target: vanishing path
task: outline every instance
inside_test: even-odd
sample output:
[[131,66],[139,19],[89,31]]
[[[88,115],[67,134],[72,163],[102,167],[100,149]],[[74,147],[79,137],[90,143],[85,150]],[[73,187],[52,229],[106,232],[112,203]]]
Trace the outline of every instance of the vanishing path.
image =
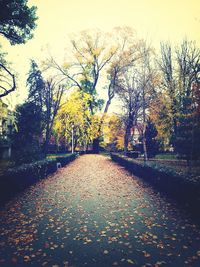
[[200,266],[200,232],[174,205],[170,203],[137,178],[131,175],[121,167],[102,155],[85,155],[80,157],[65,168],[61,169],[55,174],[31,187],[8,204],[0,213],[0,266],[51,266],[55,267],[66,266],[74,266],[78,267],[87,266],[93,267],[124,266],[172,266],[176,267],[191,266]]

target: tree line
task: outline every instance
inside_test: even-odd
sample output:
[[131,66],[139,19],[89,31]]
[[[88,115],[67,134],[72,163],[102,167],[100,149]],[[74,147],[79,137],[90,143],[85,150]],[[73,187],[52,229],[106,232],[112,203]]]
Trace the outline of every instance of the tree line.
[[[30,69],[27,79],[28,97],[25,103],[16,108],[16,130],[12,139],[16,158],[30,160],[47,154],[50,144],[55,143],[68,149],[72,146],[72,137],[74,148],[87,150],[92,145],[94,152],[98,152],[100,145],[113,150],[123,150],[126,155],[130,149],[138,149],[133,140],[134,132],[138,132],[145,161],[154,154],[152,149],[172,150],[188,160],[199,158],[199,125],[200,95],[199,91],[200,51],[193,41],[185,40],[175,47],[166,42],[161,44],[159,53],[144,40],[138,38],[135,32],[129,27],[117,27],[110,33],[106,33],[96,30],[84,31],[72,37],[63,57],[63,62],[59,62],[52,56],[40,62],[40,68],[33,58],[30,64]],[[21,1],[22,6],[17,15],[19,20],[26,15],[27,20],[23,20],[23,25],[18,22],[14,28],[12,20],[16,22],[10,13],[9,5],[5,12],[7,19],[2,18],[1,34],[9,40],[12,44],[23,43],[32,37],[32,31],[36,26],[36,7],[26,7],[27,1]],[[16,87],[15,77],[8,69],[4,54],[1,52],[1,98],[13,91]],[[110,116],[108,111],[114,98],[118,99],[120,106],[120,110]]]

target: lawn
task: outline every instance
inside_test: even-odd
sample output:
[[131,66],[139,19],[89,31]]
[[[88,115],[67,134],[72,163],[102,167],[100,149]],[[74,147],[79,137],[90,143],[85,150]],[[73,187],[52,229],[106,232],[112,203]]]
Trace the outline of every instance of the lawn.
[[155,159],[172,160],[177,159],[177,155],[169,153],[165,153],[167,154],[159,154],[155,156]]
[[47,157],[49,159],[61,157],[66,157],[70,155],[72,153],[64,153],[60,154],[61,153],[57,154],[48,154]]

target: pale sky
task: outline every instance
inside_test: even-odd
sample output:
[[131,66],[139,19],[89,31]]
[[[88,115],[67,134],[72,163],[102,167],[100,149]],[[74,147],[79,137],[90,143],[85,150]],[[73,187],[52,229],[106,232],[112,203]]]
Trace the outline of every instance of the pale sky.
[[37,22],[38,26],[34,32],[34,38],[23,45],[16,45],[11,47],[4,38],[0,37],[0,43],[2,43],[4,50],[8,52],[8,59],[13,63],[12,67],[19,73],[17,94],[13,94],[13,98],[18,95],[19,100],[23,98],[26,94],[25,83],[27,73],[29,69],[29,59],[32,58],[38,62],[44,60],[46,55],[45,48],[48,45],[55,56],[64,56],[64,49],[67,45],[67,36],[71,33],[77,33],[82,30],[97,28],[104,31],[111,31],[113,27],[122,26],[129,26],[136,30],[138,36],[149,40],[152,45],[159,47],[160,41],[166,40],[175,43],[179,42],[186,37],[191,40],[195,40],[200,47],[200,0],[59,0],[55,1],[45,0],[29,0],[29,5],[35,5],[38,7],[37,14],[39,18]]

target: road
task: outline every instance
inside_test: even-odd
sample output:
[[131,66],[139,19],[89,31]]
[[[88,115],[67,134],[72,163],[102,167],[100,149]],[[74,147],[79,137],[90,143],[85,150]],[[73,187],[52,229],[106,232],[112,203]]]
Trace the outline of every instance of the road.
[[102,155],[83,155],[64,168],[59,169],[59,171],[34,185],[9,202],[0,212],[0,266],[51,266],[55,267],[68,266],[80,267],[85,266],[95,267],[122,266],[172,266],[176,267],[191,266],[200,266],[200,230],[190,219],[171,202],[140,179],[130,174],[123,168]]

